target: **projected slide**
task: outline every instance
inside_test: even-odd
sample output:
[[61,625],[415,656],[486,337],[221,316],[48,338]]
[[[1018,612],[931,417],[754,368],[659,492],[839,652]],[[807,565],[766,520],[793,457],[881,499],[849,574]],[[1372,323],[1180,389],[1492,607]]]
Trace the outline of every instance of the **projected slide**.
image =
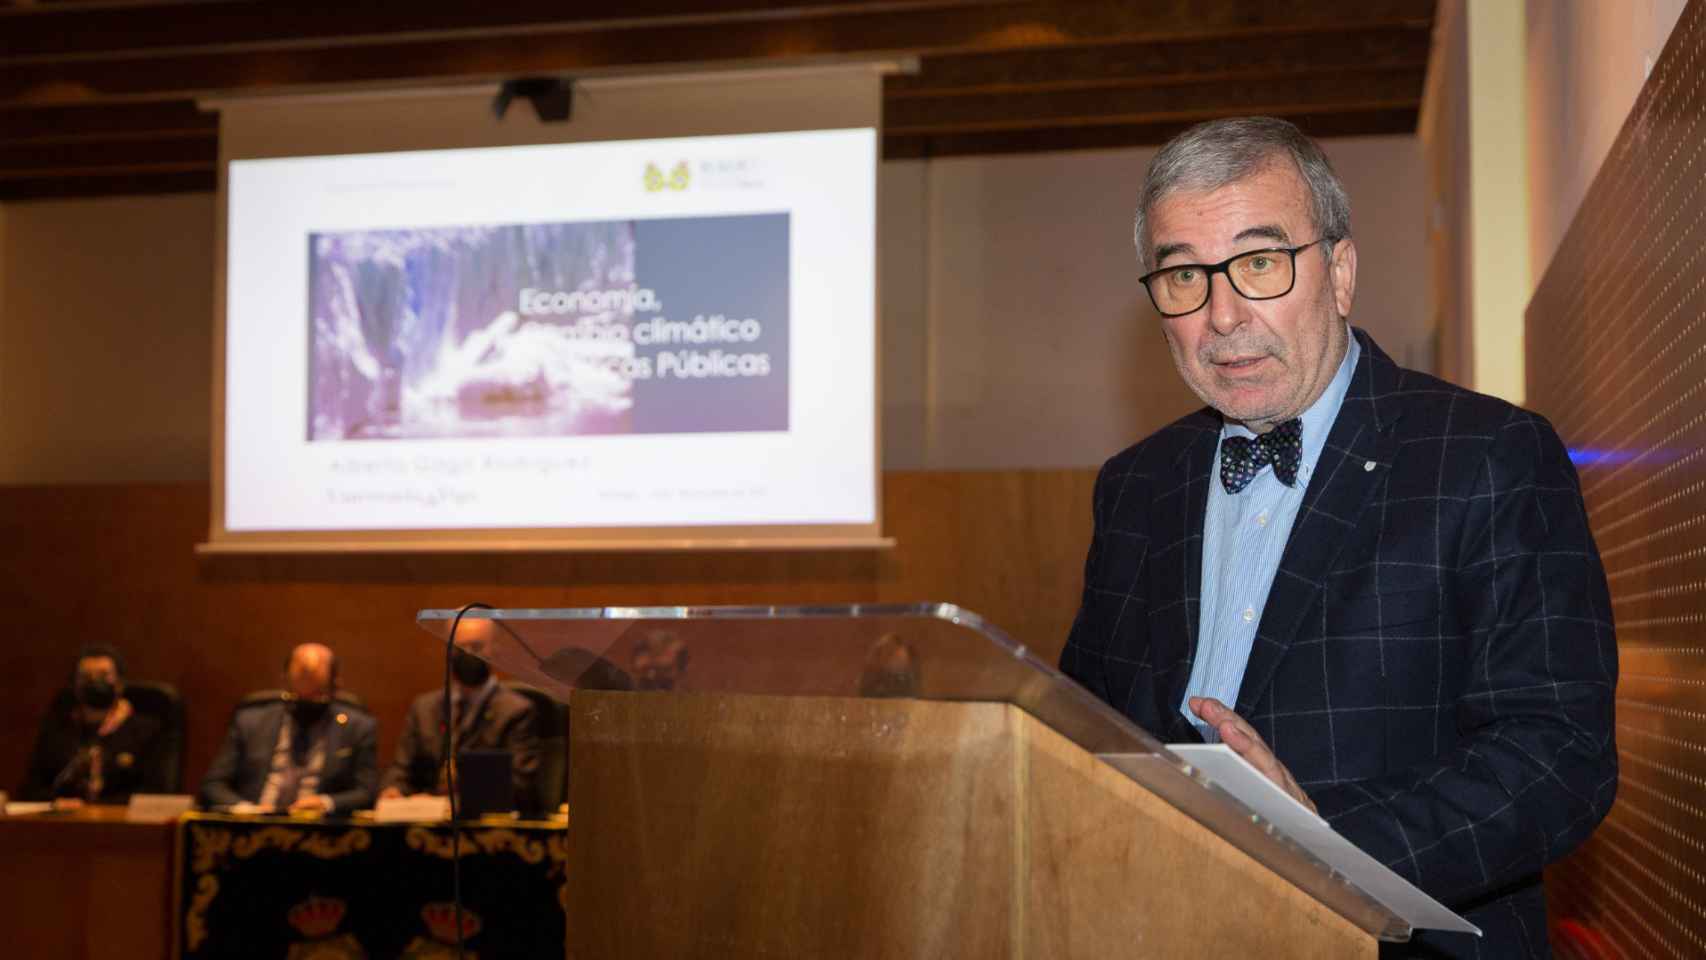
[[[310,234],[310,441],[787,430],[788,424],[788,215],[758,215]],[[715,270],[706,270],[707,251],[718,251]]]
[[855,527],[876,525],[875,130],[857,129],[235,161],[227,166],[221,518],[227,533],[505,530]]

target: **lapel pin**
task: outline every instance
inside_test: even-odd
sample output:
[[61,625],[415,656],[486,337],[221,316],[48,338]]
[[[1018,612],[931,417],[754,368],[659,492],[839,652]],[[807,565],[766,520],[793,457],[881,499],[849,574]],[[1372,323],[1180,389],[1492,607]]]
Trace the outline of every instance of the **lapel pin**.
[[1367,472],[1371,472],[1375,470],[1376,466],[1376,461],[1370,460],[1365,462],[1363,469]]
[[339,712],[336,716],[336,723],[343,725],[348,723],[348,717],[346,713]]

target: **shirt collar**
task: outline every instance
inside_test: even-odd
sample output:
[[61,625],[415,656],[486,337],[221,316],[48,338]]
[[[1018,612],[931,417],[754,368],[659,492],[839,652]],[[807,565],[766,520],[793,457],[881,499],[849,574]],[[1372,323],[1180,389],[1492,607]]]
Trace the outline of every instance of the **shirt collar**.
[[[1299,478],[1306,478],[1311,474],[1325,446],[1327,437],[1348,392],[1361,351],[1359,343],[1347,323],[1347,348],[1332,380],[1312,405],[1301,415],[1303,446],[1300,459]],[[1239,422],[1223,420],[1222,438],[1231,436],[1254,437],[1254,433]]]
[[466,699],[473,702],[479,702],[496,684],[496,678],[489,675],[484,683],[470,691],[465,691],[461,685],[452,683],[452,703],[462,703]]

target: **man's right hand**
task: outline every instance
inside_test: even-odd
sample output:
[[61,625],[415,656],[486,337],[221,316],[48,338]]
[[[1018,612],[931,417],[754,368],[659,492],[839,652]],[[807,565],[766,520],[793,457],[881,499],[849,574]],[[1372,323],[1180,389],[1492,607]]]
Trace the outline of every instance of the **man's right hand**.
[[1188,703],[1191,710],[1206,723],[1214,726],[1223,743],[1243,758],[1270,780],[1312,812],[1318,812],[1315,803],[1300,786],[1289,771],[1246,720],[1216,698],[1190,697]]

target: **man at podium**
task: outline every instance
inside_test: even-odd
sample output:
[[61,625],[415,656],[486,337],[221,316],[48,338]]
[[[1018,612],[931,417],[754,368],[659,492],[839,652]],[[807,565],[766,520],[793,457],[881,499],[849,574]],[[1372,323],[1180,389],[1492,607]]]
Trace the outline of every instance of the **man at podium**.
[[1609,810],[1617,784],[1612,702],[1617,667],[1609,595],[1574,469],[1555,431],[1541,416],[1396,365],[1365,332],[1348,326],[1358,269],[1347,195],[1319,147],[1284,120],[1248,118],[1204,123],[1175,138],[1154,157],[1140,195],[1135,238],[1145,286],[1181,377],[1207,405],[1109,459],[1098,476],[1081,608],[1061,657],[1062,670],[1164,741],[1223,741],[1361,848],[1484,930],[1484,942],[1462,934],[1420,932],[1405,956],[1549,956],[1540,869],[1580,844]]

